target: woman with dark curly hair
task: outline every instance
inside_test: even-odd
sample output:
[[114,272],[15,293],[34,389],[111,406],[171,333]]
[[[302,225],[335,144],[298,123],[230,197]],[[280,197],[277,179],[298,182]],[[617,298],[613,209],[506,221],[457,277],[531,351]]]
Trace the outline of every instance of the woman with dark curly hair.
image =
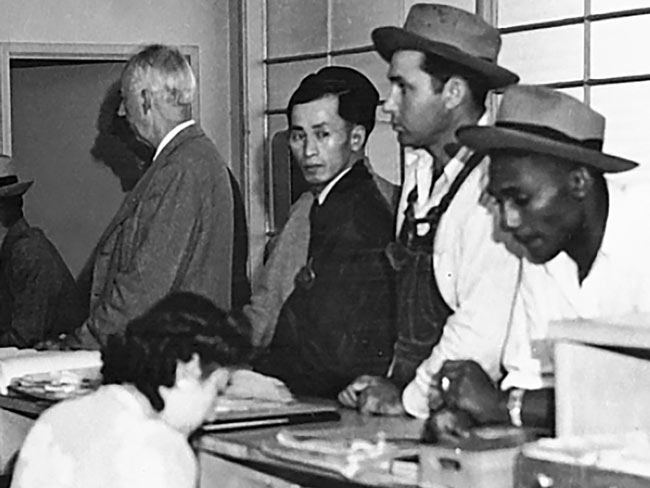
[[250,354],[249,339],[229,316],[204,297],[190,293],[175,293],[164,298],[143,315],[129,323],[124,337],[112,336],[102,351],[103,386],[94,393],[53,406],[40,417],[28,435],[19,457],[12,487],[169,487],[180,488],[197,486],[197,462],[186,438],[211,414],[215,399],[228,383],[229,367],[245,362]]

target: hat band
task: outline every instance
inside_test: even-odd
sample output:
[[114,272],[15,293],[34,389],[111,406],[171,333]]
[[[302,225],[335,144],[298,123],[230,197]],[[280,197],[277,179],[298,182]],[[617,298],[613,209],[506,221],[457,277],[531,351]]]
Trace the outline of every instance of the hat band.
[[14,184],[18,182],[18,180],[17,176],[13,175],[9,175],[9,176],[0,177],[0,187],[9,185]]
[[596,151],[602,152],[603,140],[597,138],[580,140],[569,136],[562,132],[546,126],[540,126],[532,124],[502,121],[502,122],[496,121],[495,126],[529,133],[550,139],[559,142],[573,145]]

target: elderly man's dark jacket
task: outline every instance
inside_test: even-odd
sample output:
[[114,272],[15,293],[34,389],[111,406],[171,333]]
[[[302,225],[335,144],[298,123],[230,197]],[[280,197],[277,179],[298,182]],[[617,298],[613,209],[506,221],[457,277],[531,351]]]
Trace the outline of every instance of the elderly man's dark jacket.
[[307,266],[298,275],[295,288],[281,310],[274,336],[266,356],[262,357],[256,366],[259,371],[279,377],[296,393],[332,397],[360,374],[384,374],[390,364],[395,336],[394,323],[394,276],[383,251],[393,235],[392,211],[363,163],[357,163],[332,189],[322,206],[314,206],[310,215],[310,237]]
[[35,343],[71,330],[80,325],[84,318],[84,314],[80,295],[70,272],[57,250],[40,229],[29,226],[25,219],[20,219],[9,228],[0,249],[0,346],[8,346],[29,347]]

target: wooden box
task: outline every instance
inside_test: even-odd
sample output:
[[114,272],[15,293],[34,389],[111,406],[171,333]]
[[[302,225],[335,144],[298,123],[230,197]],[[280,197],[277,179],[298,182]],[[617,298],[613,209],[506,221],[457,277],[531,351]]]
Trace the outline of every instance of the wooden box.
[[514,465],[523,443],[534,434],[526,430],[505,426],[476,429],[471,438],[454,445],[422,445],[419,454],[420,466],[418,487],[426,488],[512,488],[514,480]]

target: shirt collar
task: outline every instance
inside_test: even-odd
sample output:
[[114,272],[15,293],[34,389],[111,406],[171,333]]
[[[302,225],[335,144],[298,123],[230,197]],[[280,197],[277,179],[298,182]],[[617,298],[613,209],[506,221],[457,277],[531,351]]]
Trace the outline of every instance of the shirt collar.
[[342,171],[325,186],[318,195],[317,198],[319,205],[322,205],[329,194],[338,181],[342,180],[342,177],[350,171],[352,167],[351,166]]
[[153,159],[154,161],[162,151],[176,135],[186,128],[195,124],[195,121],[193,119],[183,122],[175,127],[170,131],[166,134],[158,146],[154,155]]
[[454,156],[453,156],[445,166],[443,170],[443,174],[447,181],[454,181],[457,175],[458,175],[473,153],[473,150],[465,146],[461,146]]
[[[444,167],[442,175],[449,182],[453,181],[473,154],[473,150],[465,146],[460,146],[457,151]],[[477,122],[477,126],[484,126],[489,125],[489,116],[486,111]],[[424,149],[415,150],[417,157],[427,157],[432,159],[431,155]]]

